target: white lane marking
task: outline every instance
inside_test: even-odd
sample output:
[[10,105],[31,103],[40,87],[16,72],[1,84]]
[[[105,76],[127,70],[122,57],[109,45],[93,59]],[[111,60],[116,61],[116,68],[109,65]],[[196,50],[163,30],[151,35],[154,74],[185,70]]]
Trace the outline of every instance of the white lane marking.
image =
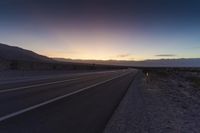
[[100,85],[108,82],[118,78],[121,77],[122,77],[130,73],[131,72],[123,74],[122,74],[118,76],[104,81],[91,85],[87,87],[85,87],[76,91],[70,93],[57,97],[54,98],[47,101],[43,102],[39,104],[34,105],[30,107],[23,109],[13,113],[0,117],[0,122],[1,122],[8,119],[24,113],[40,107],[51,103],[62,99],[70,96],[84,91]]
[[38,87],[49,85],[53,84],[66,82],[71,81],[77,80],[82,78],[74,78],[76,79],[71,79],[59,81],[52,82],[48,83],[44,83],[33,85],[21,87],[8,89],[2,90],[0,90],[0,93],[8,92],[13,91],[25,89],[29,88]]
[[[59,81],[52,82],[48,83],[44,83],[33,85],[26,86],[20,87],[15,88],[7,89],[0,90],[0,93],[4,93],[7,92],[20,90],[29,88],[38,87],[49,85],[54,84],[66,82],[71,81],[78,80],[82,78],[82,77],[79,78],[71,79]],[[88,74],[79,75],[77,76],[82,76],[86,75],[87,77],[87,75],[98,74],[96,73],[90,73]],[[114,72],[118,72],[116,71],[111,71],[109,72],[108,73]]]
[[1,84],[0,82],[0,85],[4,84],[13,83],[17,83],[31,81],[35,81],[49,79],[60,78],[64,77],[63,78],[67,77],[65,78],[72,76],[79,76],[90,75],[95,74],[108,73],[112,73],[120,71],[121,70],[113,70],[111,71],[106,71],[94,72],[80,73],[76,73],[72,74],[74,73],[67,75],[57,75],[43,76],[39,78],[35,77],[29,78],[31,77],[22,79],[16,79],[12,81],[3,81],[3,83],[0,79]]

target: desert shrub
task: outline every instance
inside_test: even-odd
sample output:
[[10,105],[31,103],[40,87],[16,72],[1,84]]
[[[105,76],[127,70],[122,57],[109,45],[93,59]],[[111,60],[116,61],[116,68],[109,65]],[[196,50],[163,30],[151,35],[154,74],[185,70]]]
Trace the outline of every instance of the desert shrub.
[[10,69],[13,70],[17,70],[18,68],[19,63],[16,61],[12,61],[10,64]]
[[200,87],[200,77],[194,76],[190,77],[187,77],[187,80],[191,82],[194,87]]

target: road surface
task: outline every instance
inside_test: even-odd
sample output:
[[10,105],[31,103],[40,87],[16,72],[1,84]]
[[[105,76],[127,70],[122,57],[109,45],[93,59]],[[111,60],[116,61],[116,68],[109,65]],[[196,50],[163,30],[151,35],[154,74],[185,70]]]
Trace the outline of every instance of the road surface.
[[137,72],[137,70],[132,70],[124,70],[108,71],[79,74],[73,74],[65,76],[59,76],[30,80],[24,80],[0,83],[0,133],[71,133],[99,133],[103,131],[108,121],[121,100]]

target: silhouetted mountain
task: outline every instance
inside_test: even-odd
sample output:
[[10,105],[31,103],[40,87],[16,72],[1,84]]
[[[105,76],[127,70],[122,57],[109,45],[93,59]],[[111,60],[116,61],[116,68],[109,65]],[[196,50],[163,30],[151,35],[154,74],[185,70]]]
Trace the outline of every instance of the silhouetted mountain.
[[76,63],[60,61],[57,61],[51,58],[49,58],[45,56],[40,55],[32,51],[31,51],[17,47],[9,46],[4,44],[0,44],[0,71],[9,70],[71,70],[101,70],[118,69],[125,68],[120,66],[97,65],[82,63]]
[[152,60],[136,61],[132,61],[114,60],[108,60],[104,61],[100,60],[76,60],[60,58],[53,58],[58,61],[70,62],[89,63],[96,64],[113,65],[129,66],[142,67],[200,67],[200,58],[191,58],[183,59],[185,58],[177,59],[166,59]]
[[166,59],[152,60],[138,61],[134,61],[114,60],[105,60],[107,61],[101,60],[76,60],[61,58],[56,58],[52,59],[45,56],[40,55],[32,51],[24,49],[18,47],[10,46],[3,44],[0,43],[0,59],[3,60],[18,60],[23,61],[42,62],[57,62],[78,63],[98,64],[105,65],[118,65],[123,66],[148,67],[200,67],[200,58],[191,58],[183,59],[185,58],[179,59]]
[[3,44],[0,43],[0,59],[5,60],[16,60],[29,61],[44,62],[50,62],[54,61],[54,60],[45,56],[40,55],[32,51],[23,49],[18,47],[11,46]]

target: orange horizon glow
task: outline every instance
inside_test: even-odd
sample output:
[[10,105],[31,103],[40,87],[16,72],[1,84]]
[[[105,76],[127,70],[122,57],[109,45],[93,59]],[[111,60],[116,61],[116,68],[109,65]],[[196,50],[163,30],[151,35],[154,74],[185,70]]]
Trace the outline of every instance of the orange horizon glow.
[[[128,32],[114,29],[116,30],[95,27],[95,28],[89,30],[83,29],[73,29],[69,30],[63,29],[53,29],[50,35],[43,36],[37,35],[39,36],[26,33],[10,34],[9,38],[2,36],[3,43],[21,47],[49,57],[53,57],[73,59],[90,60],[128,60],[141,61],[151,59],[159,59],[189,58],[196,58],[200,57],[199,48],[191,49],[189,44],[190,40],[183,42],[182,38],[178,39],[170,38],[172,39],[164,38],[158,38],[144,34],[140,33],[135,34]],[[173,56],[158,56],[156,55],[175,55]],[[191,42],[194,46],[198,44],[194,42]]]

